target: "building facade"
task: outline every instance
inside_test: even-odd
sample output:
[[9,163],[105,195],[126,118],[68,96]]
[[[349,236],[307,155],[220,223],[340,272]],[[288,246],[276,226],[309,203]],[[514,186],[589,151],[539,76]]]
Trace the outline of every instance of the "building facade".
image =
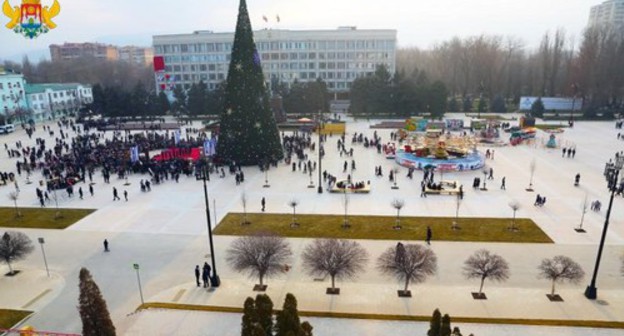
[[119,48],[119,59],[126,62],[144,65],[149,65],[152,63],[154,54],[152,48],[148,48],[132,46],[125,46]]
[[[254,32],[254,38],[268,86],[277,80],[289,86],[295,81],[312,81],[320,78],[325,81],[330,92],[347,92],[356,78],[374,73],[377,66],[384,63],[392,74],[396,68],[396,30],[359,30],[354,27],[342,27],[335,30],[315,30],[301,31],[266,29]],[[156,74],[157,90],[161,91],[174,85],[189,88],[192,83],[204,81],[211,90],[226,79],[234,36],[234,33],[214,33],[210,31],[197,31],[191,34],[163,35],[153,36],[154,56],[164,58],[164,74]]]
[[589,17],[588,26],[592,27],[605,26],[609,26],[624,30],[624,0],[608,0],[598,5],[591,7]]
[[84,57],[90,57],[98,59],[111,60],[115,60],[119,59],[119,53],[117,47],[99,43],[65,43],[62,45],[53,44],[49,46],[50,53],[52,61],[58,61],[69,60]]
[[84,57],[88,57],[105,60],[121,60],[136,64],[147,65],[151,65],[154,54],[152,48],[148,47],[127,46],[121,47],[98,43],[65,43],[61,45],[54,44],[49,46],[50,53],[52,61],[58,61],[69,60]]
[[93,102],[92,88],[90,86],[74,83],[68,83],[66,84],[26,84],[26,99],[28,104],[28,108],[32,111],[32,119],[36,121],[51,119],[77,112],[82,106]]
[[0,114],[4,117],[10,117],[20,113],[28,108],[27,99],[25,89],[26,83],[22,74],[13,72],[0,67]]

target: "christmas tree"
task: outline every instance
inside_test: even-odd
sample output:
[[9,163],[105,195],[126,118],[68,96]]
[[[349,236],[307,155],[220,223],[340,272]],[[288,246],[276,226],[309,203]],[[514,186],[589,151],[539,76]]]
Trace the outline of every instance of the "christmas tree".
[[253,38],[253,34],[245,0],[241,0],[238,17],[225,91],[224,108],[221,114],[220,131],[217,147],[217,158],[226,162],[234,162],[241,165],[263,165],[283,159],[283,152],[275,119],[270,109],[268,92],[266,89],[259,56]]

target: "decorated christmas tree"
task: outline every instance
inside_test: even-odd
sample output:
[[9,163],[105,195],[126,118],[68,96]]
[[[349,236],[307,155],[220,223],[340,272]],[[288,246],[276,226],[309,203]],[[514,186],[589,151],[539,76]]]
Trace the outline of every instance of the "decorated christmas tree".
[[226,162],[234,162],[241,165],[262,165],[278,161],[284,157],[276,122],[270,108],[268,92],[266,88],[259,55],[254,42],[252,30],[245,0],[241,0],[240,3],[236,29],[225,91],[224,108],[221,114],[220,132],[217,147],[217,157]]

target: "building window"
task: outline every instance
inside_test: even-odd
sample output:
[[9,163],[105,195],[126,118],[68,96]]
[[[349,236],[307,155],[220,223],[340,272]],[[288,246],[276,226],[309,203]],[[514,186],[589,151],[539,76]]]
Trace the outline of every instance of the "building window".
[[3,83],[0,83],[0,90],[1,90],[5,89],[3,87]]
[[207,71],[207,66],[204,64],[200,64],[199,67],[200,71]]

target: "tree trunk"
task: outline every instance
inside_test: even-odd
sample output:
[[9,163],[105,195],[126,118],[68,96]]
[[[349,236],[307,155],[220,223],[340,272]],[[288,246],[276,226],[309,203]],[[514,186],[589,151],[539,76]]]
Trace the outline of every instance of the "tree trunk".
[[335,289],[335,277],[334,275],[330,275],[331,277],[331,288],[334,289]]
[[11,265],[9,261],[7,260],[5,260],[9,268],[9,274],[12,274],[13,272],[12,266]]
[[551,291],[551,295],[554,296],[555,294],[555,279],[553,279],[552,284]]
[[481,294],[482,293],[482,289],[484,285],[484,281],[486,277],[484,276],[482,276],[481,281],[480,287],[479,290],[479,294]]
[[404,291],[407,292],[409,284],[409,278],[407,277],[406,276],[405,283]]
[[263,280],[264,274],[261,273],[259,276],[259,285],[262,286],[263,286]]

